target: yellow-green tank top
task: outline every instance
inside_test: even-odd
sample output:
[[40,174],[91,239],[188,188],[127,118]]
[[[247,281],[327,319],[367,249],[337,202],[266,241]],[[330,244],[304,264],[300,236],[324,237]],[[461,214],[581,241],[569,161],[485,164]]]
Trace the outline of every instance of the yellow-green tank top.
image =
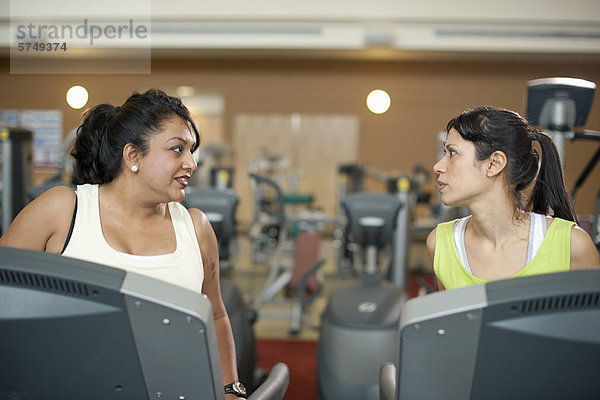
[[[531,261],[521,270],[509,278],[565,271],[570,270],[570,246],[571,228],[576,223],[555,217],[549,226],[539,249]],[[434,271],[438,279],[443,285],[445,289],[450,289],[462,287],[469,285],[488,282],[473,275],[466,270],[460,260],[454,239],[453,232],[454,225],[458,220],[438,224],[436,231],[436,240],[434,258]]]

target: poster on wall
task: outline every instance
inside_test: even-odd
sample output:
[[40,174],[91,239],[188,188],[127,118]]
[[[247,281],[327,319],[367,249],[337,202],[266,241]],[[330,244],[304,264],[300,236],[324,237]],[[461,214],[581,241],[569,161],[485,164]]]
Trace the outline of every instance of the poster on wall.
[[32,152],[33,156],[33,167],[36,169],[47,169],[59,167],[63,157],[61,147],[63,123],[63,116],[61,111],[55,110],[6,110],[0,112],[0,124],[7,127],[18,127],[31,130],[33,134]]

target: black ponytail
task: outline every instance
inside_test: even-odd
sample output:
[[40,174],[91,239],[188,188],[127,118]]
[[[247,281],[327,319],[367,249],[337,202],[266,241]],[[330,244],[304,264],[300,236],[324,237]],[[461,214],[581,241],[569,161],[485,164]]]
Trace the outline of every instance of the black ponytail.
[[[78,183],[85,183],[102,184],[111,181],[114,177],[114,169],[115,157],[110,157],[109,141],[108,136],[116,111],[116,107],[108,104],[101,104],[85,112],[83,124],[77,128],[77,137],[71,155],[76,159],[76,174],[75,181]],[[109,157],[105,157],[108,153]]]
[[550,137],[544,133],[535,131],[535,138],[540,144],[542,151],[542,156],[541,163],[537,179],[530,197],[529,206],[533,212],[548,214],[552,208],[554,216],[572,221],[577,222],[576,214],[570,199],[565,188],[563,173],[561,165],[560,157],[555,145]]
[[183,105],[180,99],[169,96],[161,90],[152,89],[142,94],[135,93],[127,99],[123,105],[118,107],[108,104],[101,104],[89,110],[85,113],[83,122],[77,130],[77,137],[71,154],[76,162],[74,182],[79,183],[104,184],[112,181],[118,176],[122,168],[122,151],[126,144],[132,144],[144,155],[147,151],[149,138],[161,130],[164,122],[174,117],[179,117],[187,124],[195,138],[195,143],[192,152],[198,147],[200,142],[199,134],[187,108]]

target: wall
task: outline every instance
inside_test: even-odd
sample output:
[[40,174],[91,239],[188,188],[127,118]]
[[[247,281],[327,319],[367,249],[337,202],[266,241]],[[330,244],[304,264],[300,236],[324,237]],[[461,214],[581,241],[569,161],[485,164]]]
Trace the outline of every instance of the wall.
[[[429,168],[435,161],[438,149],[437,134],[451,117],[468,107],[485,104],[509,108],[522,113],[525,109],[526,80],[554,76],[570,76],[600,82],[600,60],[573,56],[520,59],[508,57],[480,60],[442,59],[398,61],[317,60],[255,59],[232,58],[226,59],[203,59],[191,57],[153,60],[152,75],[10,75],[8,58],[0,59],[0,86],[3,92],[0,102],[1,109],[61,109],[64,113],[65,133],[78,124],[82,112],[68,109],[63,96],[72,84],[83,84],[90,92],[90,106],[102,102],[120,103],[134,90],[156,87],[172,90],[179,85],[189,85],[203,90],[221,93],[225,98],[224,127],[224,140],[231,140],[234,118],[240,113],[331,113],[354,114],[360,119],[359,160],[379,170],[408,172],[416,162]],[[566,181],[570,187],[596,149],[596,145],[578,142],[566,144],[567,160]],[[576,206],[579,213],[591,215],[600,177],[600,167],[597,167],[578,196]],[[385,115],[374,115],[367,110],[363,101],[372,88],[386,89],[392,97],[392,106]],[[597,92],[593,109],[588,122],[589,129],[600,129],[600,93]],[[428,187],[435,190],[433,182]]]

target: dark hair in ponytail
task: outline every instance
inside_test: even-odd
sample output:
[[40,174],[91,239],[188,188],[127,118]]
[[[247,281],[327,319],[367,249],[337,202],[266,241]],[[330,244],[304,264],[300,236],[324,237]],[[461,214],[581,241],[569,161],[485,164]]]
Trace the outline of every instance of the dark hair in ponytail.
[[180,99],[169,96],[159,89],[151,89],[142,94],[135,93],[128,98],[122,106],[118,107],[108,104],[101,104],[92,108],[85,113],[83,122],[77,129],[77,137],[71,154],[76,160],[76,171],[74,181],[81,183],[103,184],[110,182],[118,176],[122,167],[122,149],[129,143],[134,144],[142,154],[148,152],[148,142],[151,136],[157,133],[162,129],[164,122],[174,117],[179,117],[188,125],[195,138],[195,144],[192,151],[196,149],[200,142],[199,134],[187,108],[183,105]]
[[534,134],[542,149],[542,160],[536,183],[530,196],[528,205],[534,212],[547,213],[550,207],[554,211],[554,215],[561,218],[577,222],[576,214],[574,208],[570,199],[566,192],[562,168],[559,154],[555,145],[550,136],[535,130]]
[[[446,132],[455,129],[463,139],[473,142],[475,146],[477,159],[481,161],[486,159],[495,151],[503,151],[507,158],[506,177],[507,183],[512,193],[516,210],[528,210],[547,215],[552,208],[554,216],[569,220],[576,221],[575,212],[565,189],[562,170],[557,150],[550,137],[532,129],[524,118],[512,111],[491,107],[479,107],[466,111],[449,121],[446,127]],[[523,191],[529,187],[538,175],[530,198],[524,198]],[[538,152],[531,145],[534,140],[539,141],[542,151],[541,163]]]

